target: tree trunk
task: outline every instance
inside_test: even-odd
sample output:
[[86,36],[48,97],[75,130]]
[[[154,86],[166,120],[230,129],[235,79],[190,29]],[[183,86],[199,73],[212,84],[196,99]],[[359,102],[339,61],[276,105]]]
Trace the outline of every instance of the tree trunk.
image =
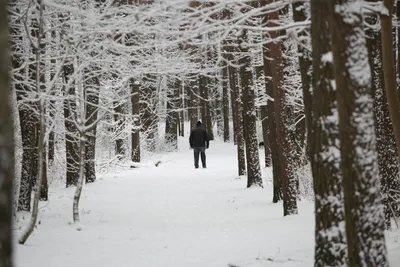
[[[384,212],[386,227],[389,230],[391,226],[392,210],[397,210],[397,204],[394,198],[397,194],[389,190],[399,188],[398,180],[399,172],[397,151],[392,124],[387,104],[386,95],[384,88],[384,81],[382,69],[381,37],[379,32],[369,30],[367,42],[369,53],[369,57],[371,69],[372,85],[372,89],[374,101],[374,118],[376,131],[379,173],[381,180],[381,189],[384,207]],[[376,18],[370,18],[369,23],[376,23]]]
[[200,73],[199,78],[199,88],[200,104],[201,120],[208,133],[209,128],[208,130],[207,126],[207,105],[205,95],[206,97],[206,79],[203,74],[202,76]]
[[179,113],[179,136],[184,137],[185,125],[184,127],[185,121],[185,108],[184,85],[184,81],[181,81],[179,84],[179,96],[178,94],[179,100],[179,106],[181,110]]
[[79,211],[79,203],[83,187],[85,163],[85,137],[84,133],[80,133],[79,152],[79,177],[77,185],[75,191],[73,199],[73,219],[74,223],[78,223],[80,222]]
[[[223,134],[224,138],[224,142],[228,142],[230,141],[229,132],[230,129],[229,124],[229,104],[228,83],[228,67],[227,62],[223,60],[222,73],[222,81],[223,97],[222,95],[223,103],[223,127],[224,131]],[[226,61],[226,56],[225,55],[225,59]]]
[[246,174],[246,166],[245,147],[244,130],[243,117],[243,113],[242,90],[240,85],[239,87],[238,77],[239,79],[238,72],[234,70],[234,74],[235,86],[232,88],[236,91],[235,92],[236,99],[234,99],[235,103],[236,111],[235,111],[237,118],[236,137],[237,135],[237,147],[238,169],[238,176],[242,176]]
[[139,94],[140,103],[141,119],[141,131],[145,137],[146,143],[146,149],[151,152],[155,152],[156,146],[156,139],[158,135],[158,119],[156,113],[156,107],[158,100],[157,96],[158,92],[157,88],[153,85],[157,82],[158,76],[153,74],[146,74],[143,80],[144,85]]
[[[45,87],[43,81],[44,72],[42,74],[41,58],[41,54],[45,51],[37,49],[35,51],[36,74],[35,85],[38,95],[39,105],[38,109],[39,113],[39,125],[38,134],[39,132],[37,151],[38,156],[37,167],[38,173],[35,184],[35,192],[33,202],[31,218],[30,219],[27,227],[22,234],[21,238],[19,240],[19,244],[25,244],[25,243],[35,228],[39,210],[39,201],[41,197],[43,181],[46,176],[45,169],[46,164],[45,157],[45,138],[46,124],[45,99],[43,96],[45,92]],[[43,18],[44,4],[39,0],[36,3],[37,18],[34,22],[37,26],[36,30],[37,42],[38,47],[42,48],[42,40],[44,23]]]
[[[279,154],[278,149],[276,125],[275,116],[275,105],[274,101],[267,100],[267,117],[264,119],[267,120],[268,128],[267,132],[268,134],[268,142],[271,150],[271,154],[273,177],[273,203],[277,203],[278,201],[282,199],[281,176]],[[270,56],[269,45],[264,43],[262,47],[263,55],[264,71],[266,91],[267,96],[273,98],[274,88],[274,84],[272,78],[272,63],[269,59]],[[263,19],[263,23],[267,23],[268,19],[267,14]]]
[[[236,96],[235,92],[238,90],[234,88],[237,86],[237,82],[236,73],[235,75],[236,70],[233,66],[229,66],[228,68],[229,80],[231,104],[232,115],[233,127],[233,137],[234,145],[237,145],[237,135],[236,137],[237,129],[236,131],[237,125],[237,112],[236,103],[235,98],[236,100]],[[231,60],[234,57],[230,57]]]
[[116,153],[117,157],[121,160],[126,156],[125,146],[124,137],[124,130],[122,129],[124,126],[124,119],[123,114],[125,113],[125,109],[124,104],[123,104],[119,102],[115,102],[114,105],[114,123],[116,124],[114,134],[116,134]]
[[66,153],[66,162],[67,166],[66,171],[66,187],[78,184],[77,183],[79,175],[79,155],[78,132],[75,124],[76,108],[75,89],[75,85],[73,82],[68,88],[68,82],[71,76],[74,72],[74,68],[72,63],[66,63],[63,68],[63,72],[65,88],[64,113],[65,125],[66,133],[65,131]]
[[13,202],[14,151],[12,114],[9,100],[10,98],[11,87],[9,79],[9,45],[7,15],[7,8],[5,0],[0,6],[0,17],[2,18],[0,24],[0,30],[2,38],[0,41],[0,56],[3,60],[0,64],[0,138],[0,155],[2,155],[2,160],[0,160],[0,247],[0,266],[5,267],[12,267],[13,263],[12,250],[13,246],[12,237],[12,224]]
[[[271,71],[273,83],[273,89],[274,107],[277,136],[277,145],[279,153],[280,177],[283,198],[284,216],[298,213],[297,206],[297,180],[294,171],[293,160],[292,155],[294,151],[291,141],[291,131],[290,133],[291,122],[290,118],[291,114],[291,109],[286,100],[286,93],[282,85],[283,83],[283,60],[281,43],[277,42],[269,43],[270,54],[273,59],[271,66]],[[269,19],[272,21],[279,19],[279,13],[277,11],[269,14]],[[271,32],[271,38],[279,37],[277,32]]]
[[[86,75],[92,77],[86,77],[84,87],[85,85],[85,95],[86,99],[85,103],[86,107],[85,122],[85,127],[92,127],[86,134],[87,139],[85,143],[85,179],[86,183],[91,183],[96,181],[95,159],[96,151],[96,141],[97,127],[98,111],[100,87],[100,80],[98,74],[91,72],[89,68],[86,72]],[[93,68],[95,72],[99,70],[97,68]]]
[[140,120],[139,99],[139,82],[134,80],[135,79],[131,79],[130,83],[131,87],[131,99],[132,109],[133,123],[133,127],[131,139],[132,145],[131,160],[134,162],[140,162],[141,157],[140,152]]
[[189,85],[186,90],[188,95],[188,112],[190,124],[190,130],[191,130],[195,128],[198,117],[198,89],[198,83],[196,79],[192,77],[188,80]]
[[[397,27],[397,47],[396,45],[397,53],[397,77],[400,81],[400,27]],[[399,23],[400,20],[400,3],[396,2],[396,18]],[[400,91],[399,84],[397,84],[397,90],[400,100]]]
[[[240,44],[240,49],[243,54],[240,62],[241,67],[240,71],[241,75],[241,85],[243,92],[242,98],[244,119],[243,117],[245,132],[244,130],[245,138],[246,155],[247,165],[247,187],[258,186],[263,187],[260,167],[258,146],[257,133],[257,116],[255,104],[255,90],[252,83],[253,76],[252,75],[252,70],[250,64],[251,61],[248,49]],[[240,42],[248,42],[247,30],[243,34],[241,37]]]
[[178,106],[179,90],[181,83],[179,79],[174,78],[169,89],[167,93],[167,100],[168,98],[167,107],[167,112],[165,138],[166,142],[172,146],[173,151],[176,151],[178,148],[178,120],[179,114],[177,110]]
[[344,228],[344,207],[342,177],[340,166],[340,149],[338,115],[338,110],[336,98],[336,89],[332,83],[334,77],[330,37],[327,17],[329,13],[327,4],[319,0],[311,0],[311,30],[313,59],[313,97],[306,101],[304,105],[312,105],[312,107],[305,106],[308,129],[314,129],[309,134],[309,147],[315,194],[315,220],[316,224],[315,235],[315,243],[314,266],[318,267],[329,266],[348,266],[346,244],[346,234]]
[[374,121],[370,69],[363,27],[363,21],[361,5],[362,1],[354,0],[331,0],[329,4],[330,26],[332,37],[332,47],[339,113],[339,129],[341,149],[341,167],[343,178],[346,231],[348,247],[349,266],[388,266],[387,255],[384,232],[385,226],[381,201]]
[[[302,30],[299,35],[301,42],[298,46],[299,58],[300,71],[302,84],[303,94],[303,98],[305,118],[305,123],[307,135],[307,148],[306,148],[308,156],[310,155],[311,144],[313,141],[311,137],[313,128],[311,123],[312,117],[312,97],[310,89],[311,81],[311,72],[312,60],[311,55],[307,48],[308,46],[307,30]],[[303,2],[297,2],[292,4],[293,10],[293,15],[294,21],[299,22],[307,20],[306,7]]]
[[386,8],[389,11],[387,15],[381,14],[380,18],[381,22],[381,28],[382,56],[383,66],[384,80],[386,93],[390,114],[391,120],[393,125],[393,129],[395,137],[397,148],[398,157],[400,158],[400,105],[399,96],[397,91],[397,87],[393,54],[392,25],[392,20],[391,20],[393,9],[393,0],[384,0],[383,2]]

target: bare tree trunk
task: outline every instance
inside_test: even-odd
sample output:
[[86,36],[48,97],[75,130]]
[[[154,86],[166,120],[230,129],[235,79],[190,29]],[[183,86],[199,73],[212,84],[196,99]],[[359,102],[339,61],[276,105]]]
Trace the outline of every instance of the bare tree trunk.
[[180,79],[175,79],[171,81],[172,85],[167,94],[168,94],[167,110],[166,127],[165,138],[168,143],[171,144],[174,151],[178,149],[178,118],[179,114],[176,110],[178,106],[179,88],[181,85]]
[[[349,266],[388,266],[387,253],[384,232],[385,226],[381,201],[376,142],[371,85],[370,66],[368,60],[368,53],[363,29],[362,2],[357,0],[331,0],[329,4],[330,27],[332,36],[332,47],[339,113],[339,124],[341,151],[341,167],[343,178],[345,214]],[[390,57],[394,56],[390,51]],[[391,37],[391,29],[389,31]]]
[[124,124],[124,119],[123,115],[125,112],[125,108],[123,104],[115,101],[114,106],[114,119],[116,126],[115,125],[116,143],[116,155],[117,153],[119,160],[123,159],[126,155],[124,140],[124,132],[122,128]]
[[391,119],[393,126],[394,132],[397,148],[398,157],[400,158],[400,105],[399,96],[397,91],[397,87],[393,54],[392,25],[393,0],[384,0],[383,2],[386,8],[389,12],[386,14],[381,14],[380,18],[381,22],[381,27],[382,55],[384,78],[386,93],[390,114]]
[[222,81],[223,97],[222,95],[223,103],[223,120],[224,138],[224,142],[228,142],[230,141],[229,132],[230,129],[229,124],[229,104],[228,83],[228,66],[226,62],[224,61],[222,68]]
[[96,149],[96,145],[97,123],[99,106],[100,80],[98,74],[94,73],[100,69],[96,68],[93,68],[94,72],[89,68],[85,73],[87,76],[85,80],[85,95],[86,99],[85,104],[86,105],[85,124],[86,127],[92,127],[86,134],[87,139],[85,143],[85,179],[86,183],[91,183],[96,181],[95,159]]
[[31,217],[27,227],[24,231],[19,241],[20,244],[25,244],[25,243],[35,228],[39,210],[39,200],[41,196],[41,189],[43,181],[43,177],[47,174],[44,173],[45,169],[42,167],[46,165],[44,158],[45,154],[44,152],[45,148],[44,143],[46,124],[45,99],[42,97],[45,92],[45,88],[42,82],[42,76],[45,75],[41,73],[41,53],[43,52],[41,48],[43,31],[43,16],[44,6],[41,0],[37,0],[36,4],[36,8],[38,13],[37,30],[37,47],[41,49],[35,49],[36,55],[36,77],[35,81],[36,89],[38,94],[39,102],[39,127],[38,150],[37,152],[39,156],[37,164],[38,174],[35,185],[35,192],[34,197]]
[[[79,153],[79,159],[80,157],[79,164],[79,177],[77,185],[75,191],[73,201],[73,219],[74,223],[78,223],[80,222],[79,211],[79,203],[83,187],[85,163],[85,134],[81,132],[80,134]],[[84,116],[84,114],[82,111],[82,116]]]
[[190,129],[192,130],[196,125],[197,120],[198,116],[198,96],[197,98],[198,92],[198,83],[196,79],[192,77],[188,80],[189,85],[186,90],[188,95],[188,112],[190,124]]
[[318,267],[329,266],[348,266],[346,243],[346,235],[344,227],[344,207],[342,177],[340,166],[340,147],[338,117],[338,110],[336,96],[336,89],[333,85],[334,77],[330,37],[327,17],[329,13],[327,4],[323,1],[317,0],[311,0],[311,28],[313,63],[313,96],[304,105],[312,105],[312,107],[305,106],[307,126],[314,130],[309,132],[309,148],[313,177],[315,197],[315,220],[316,224],[315,235],[315,243],[314,266]]
[[[34,170],[35,160],[36,162],[34,150],[36,149],[36,127],[38,119],[36,113],[31,110],[38,107],[33,102],[24,103],[32,93],[32,89],[25,83],[25,73],[28,69],[23,66],[25,60],[18,50],[12,50],[12,63],[13,69],[19,70],[14,76],[14,83],[17,99],[19,118],[21,130],[22,147],[23,151],[22,158],[21,178],[20,182],[18,206],[18,210],[30,211],[31,203],[31,196],[32,186],[36,178]],[[23,21],[19,20],[15,21],[16,26],[12,26],[10,29],[11,35],[11,49],[17,49],[19,43],[23,43],[22,30],[21,31]],[[16,13],[20,12],[15,4],[10,2],[9,7]]]
[[[309,46],[307,42],[310,39],[305,37],[309,34],[307,34],[306,30],[303,30],[299,35],[301,42],[298,46],[299,58],[300,71],[302,84],[305,119],[305,123],[307,135],[307,145],[308,157],[310,153],[311,144],[313,141],[311,137],[313,128],[311,123],[312,117],[312,95],[310,90],[311,80],[311,72],[312,60],[311,55],[307,48]],[[293,15],[294,21],[305,21],[307,18],[305,2],[297,2],[292,4],[293,10]]]
[[144,135],[146,139],[147,147],[148,151],[154,152],[156,148],[156,140],[158,132],[158,119],[155,113],[156,111],[157,98],[157,94],[158,90],[154,85],[158,78],[155,74],[146,74],[143,81],[145,85],[140,91],[139,98],[140,96],[140,101],[141,121],[141,131]]
[[[273,177],[273,203],[277,203],[278,201],[282,199],[281,176],[280,164],[278,148],[278,141],[276,128],[275,111],[275,105],[274,101],[268,100],[267,105],[267,117],[263,120],[267,120],[268,128],[267,135],[268,133],[268,142],[271,150],[271,154]],[[262,48],[263,52],[264,72],[265,79],[266,93],[269,97],[273,98],[274,90],[274,84],[272,78],[272,63],[269,59],[270,55],[269,46],[268,44],[263,44]],[[263,23],[267,23],[268,17],[266,14],[263,19]]]
[[235,108],[234,113],[236,114],[237,122],[235,131],[236,131],[237,148],[238,170],[238,176],[242,176],[246,174],[246,168],[245,147],[244,130],[243,117],[243,113],[242,90],[240,85],[239,87],[239,82],[238,78],[239,78],[238,72],[236,68],[232,67],[231,72],[232,77],[231,80],[232,88],[234,91],[235,99],[231,100],[235,102]]
[[[273,89],[274,107],[277,136],[277,145],[279,153],[280,175],[280,179],[283,198],[284,216],[298,213],[297,206],[297,179],[294,172],[293,160],[292,155],[294,151],[291,139],[291,131],[290,133],[291,122],[290,118],[291,114],[291,108],[288,104],[286,98],[286,92],[282,86],[283,80],[283,60],[281,43],[277,42],[269,43],[270,55],[273,59],[271,66],[271,71],[273,83]],[[268,15],[270,21],[279,20],[279,10]],[[271,32],[271,37],[274,38],[278,37],[278,32]],[[275,25],[272,22],[271,25]]]
[[178,117],[179,119],[179,136],[184,137],[185,125],[184,127],[185,121],[185,97],[184,90],[184,81],[182,80],[179,84],[179,106],[181,110],[179,113]]
[[5,267],[13,267],[12,246],[12,223],[13,201],[14,152],[13,131],[12,113],[9,100],[10,98],[11,87],[9,79],[9,47],[7,11],[6,0],[0,6],[0,17],[2,18],[0,22],[0,32],[2,37],[0,40],[0,56],[3,60],[0,64],[0,138],[0,155],[2,155],[2,160],[0,160],[0,247],[0,266]]
[[140,162],[140,120],[139,99],[139,82],[134,80],[132,78],[130,82],[132,94],[131,96],[132,112],[133,120],[132,141],[131,139],[132,145],[131,160],[134,162]]
[[201,120],[203,124],[207,131],[208,133],[207,123],[206,125],[207,119],[207,112],[206,93],[206,79],[203,74],[202,76],[200,73],[198,82],[199,84],[200,108],[201,116]]
[[236,134],[237,130],[236,131],[237,125],[237,110],[235,101],[236,97],[235,91],[236,93],[237,89],[234,88],[237,86],[237,82],[236,73],[235,75],[236,70],[233,66],[229,66],[228,69],[229,76],[229,80],[231,104],[232,115],[233,127],[233,140],[235,145],[237,145],[237,138]]
[[78,139],[78,132],[74,122],[75,121],[76,109],[75,88],[75,84],[71,84],[67,89],[67,85],[70,78],[74,71],[74,68],[72,62],[64,64],[63,71],[65,90],[64,111],[65,128],[66,130],[65,134],[66,150],[66,161],[67,165],[66,172],[66,187],[72,186],[77,184],[78,179],[79,175],[79,157],[78,152],[79,148]]
[[[387,104],[386,95],[384,88],[384,81],[382,69],[381,37],[379,32],[369,30],[368,33],[369,37],[367,41],[372,78],[372,89],[374,100],[374,117],[377,141],[378,163],[379,172],[381,179],[381,189],[384,207],[384,212],[386,227],[389,230],[391,226],[392,210],[397,210],[397,204],[394,200],[396,193],[390,191],[390,189],[395,189],[399,188],[399,164],[397,155],[397,151],[392,124]],[[368,23],[376,23],[376,18],[370,18]]]
[[[241,61],[241,82],[243,93],[242,99],[243,103],[244,124],[245,130],[244,132],[245,136],[247,168],[247,187],[258,186],[263,187],[260,167],[258,145],[256,120],[257,122],[257,116],[255,104],[255,90],[252,84],[252,70],[249,63],[251,62],[248,49],[240,44],[242,53],[243,53]],[[240,42],[248,43],[247,31],[244,31],[243,36],[240,37]]]

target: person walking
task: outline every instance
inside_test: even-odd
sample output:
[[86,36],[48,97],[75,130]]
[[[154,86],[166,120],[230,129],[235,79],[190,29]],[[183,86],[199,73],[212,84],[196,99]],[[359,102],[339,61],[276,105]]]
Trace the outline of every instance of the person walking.
[[196,170],[199,166],[199,153],[201,156],[201,160],[203,168],[206,168],[206,158],[205,149],[209,149],[209,140],[207,132],[202,126],[202,125],[201,121],[197,121],[196,128],[192,130],[189,139],[190,148],[195,150],[194,151],[194,163]]

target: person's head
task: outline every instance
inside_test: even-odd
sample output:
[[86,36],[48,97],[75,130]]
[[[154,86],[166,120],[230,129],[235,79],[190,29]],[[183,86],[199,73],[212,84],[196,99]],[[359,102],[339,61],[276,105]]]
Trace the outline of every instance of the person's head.
[[198,121],[196,125],[196,127],[201,127],[202,125],[201,121]]

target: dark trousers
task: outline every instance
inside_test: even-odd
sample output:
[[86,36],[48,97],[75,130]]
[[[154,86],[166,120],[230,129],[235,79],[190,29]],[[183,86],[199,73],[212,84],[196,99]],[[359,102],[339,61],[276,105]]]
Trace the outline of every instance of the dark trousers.
[[201,160],[203,168],[207,167],[206,166],[206,162],[205,147],[195,147],[194,150],[194,162],[195,168],[198,168],[199,166],[199,153],[201,156]]

